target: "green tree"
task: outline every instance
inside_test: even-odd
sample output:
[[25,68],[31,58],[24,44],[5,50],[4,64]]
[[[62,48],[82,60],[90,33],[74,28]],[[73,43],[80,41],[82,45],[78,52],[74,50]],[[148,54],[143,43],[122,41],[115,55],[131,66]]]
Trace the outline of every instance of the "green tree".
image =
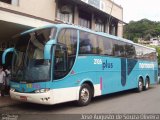
[[138,38],[141,38],[145,40],[150,40],[150,38],[155,37],[156,37],[160,36],[160,22],[156,22],[145,19],[143,19],[139,21],[132,21],[128,23],[130,24],[125,25],[124,28],[124,38],[129,39],[134,41]]
[[134,37],[136,38],[133,38],[133,42],[138,43],[138,38]]
[[150,33],[148,33],[145,37],[144,39],[149,41],[151,38],[152,37]]

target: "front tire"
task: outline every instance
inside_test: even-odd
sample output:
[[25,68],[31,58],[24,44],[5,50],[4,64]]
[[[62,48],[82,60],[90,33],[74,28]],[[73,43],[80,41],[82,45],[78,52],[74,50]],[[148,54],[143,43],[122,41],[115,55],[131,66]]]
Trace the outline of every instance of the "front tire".
[[92,96],[92,94],[91,87],[87,84],[82,84],[82,85],[79,92],[79,96],[78,105],[81,106],[85,106],[89,104],[91,100]]

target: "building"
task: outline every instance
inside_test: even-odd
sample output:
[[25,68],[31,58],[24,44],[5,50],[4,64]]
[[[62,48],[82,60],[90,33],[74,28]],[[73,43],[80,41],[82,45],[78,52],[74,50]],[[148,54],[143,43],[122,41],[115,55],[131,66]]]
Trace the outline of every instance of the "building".
[[141,37],[139,40],[138,38],[138,43],[144,45],[158,46],[160,46],[160,39],[158,38],[151,38],[151,39],[146,41],[145,39],[144,41]]
[[123,31],[123,8],[110,0],[0,0],[0,51],[2,51],[6,48],[12,46],[14,41],[11,41],[11,37],[16,34],[31,28],[33,27],[37,27],[49,24],[55,23],[59,23],[64,22],[78,25],[92,29],[96,31],[104,32],[108,33],[122,37]]
[[157,46],[159,46],[160,45],[160,41],[159,38],[151,38],[150,41],[151,42],[150,45]]

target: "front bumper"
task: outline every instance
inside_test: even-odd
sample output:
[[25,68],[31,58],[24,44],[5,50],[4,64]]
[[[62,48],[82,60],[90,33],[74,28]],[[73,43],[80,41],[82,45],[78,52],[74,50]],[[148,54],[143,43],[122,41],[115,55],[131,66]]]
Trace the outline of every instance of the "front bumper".
[[10,90],[10,95],[12,99],[21,101],[26,102],[36,103],[40,104],[53,105],[54,104],[53,91],[49,91],[45,93],[23,93],[15,92]]

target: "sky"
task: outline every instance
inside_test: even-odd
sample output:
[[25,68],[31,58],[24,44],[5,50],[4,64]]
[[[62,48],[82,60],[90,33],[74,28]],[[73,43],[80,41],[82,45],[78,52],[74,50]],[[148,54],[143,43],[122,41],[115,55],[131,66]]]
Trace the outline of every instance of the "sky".
[[160,0],[111,0],[113,1],[119,5],[121,5],[123,8],[123,21],[127,23],[132,20],[136,21],[140,20],[144,18],[146,18],[153,21],[160,21]]

